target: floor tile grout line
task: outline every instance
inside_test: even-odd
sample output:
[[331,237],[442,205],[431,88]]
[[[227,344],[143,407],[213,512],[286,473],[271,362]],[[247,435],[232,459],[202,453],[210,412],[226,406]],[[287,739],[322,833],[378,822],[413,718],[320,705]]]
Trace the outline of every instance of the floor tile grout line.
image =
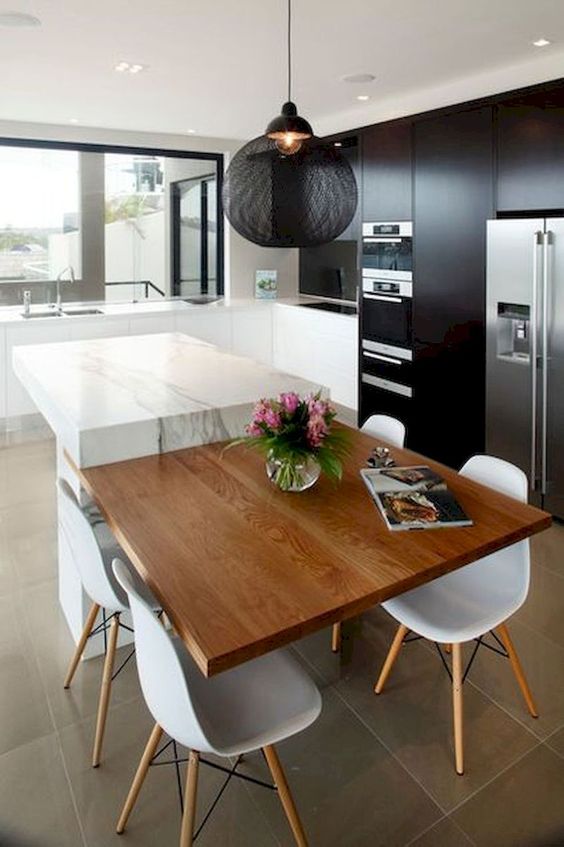
[[[333,683],[327,682],[327,687],[331,689],[345,705],[382,745],[407,773],[422,789],[435,804],[445,816],[449,816],[485,787],[511,767],[516,764],[525,756],[543,744],[543,740],[539,738],[529,730],[529,734],[535,742],[529,749],[510,762],[495,775],[474,791],[469,794],[465,799],[448,810],[444,808],[422,783],[418,777],[413,774],[378,734],[363,718],[350,703],[346,700]],[[513,720],[521,726],[520,722],[496,703],[488,695],[484,694],[495,706],[499,708]],[[316,668],[308,658],[303,657],[311,669]],[[522,727],[527,730],[526,725]]]
[[411,773],[407,767],[382,738],[377,733],[363,718],[352,705],[347,702],[335,686],[332,684],[327,687],[333,691],[345,706],[382,746],[388,753],[401,767],[405,772],[421,789],[437,808],[443,817],[448,814],[447,810],[442,806],[423,784],[417,776]]
[[24,614],[27,628],[31,638],[33,656],[41,686],[43,690],[55,736],[60,757],[72,804],[80,834],[83,843],[83,847],[88,847],[88,844],[82,822],[76,798],[64,752],[61,740],[60,730],[56,724],[55,717],[51,702],[46,685],[40,670],[39,660],[35,650],[27,611],[24,608]]
[[[465,682],[481,693],[483,696],[526,731],[536,740],[540,742],[546,739],[538,734],[535,730],[525,723],[523,719],[515,715],[505,706],[491,694],[475,682],[469,675]],[[428,648],[428,652],[434,654],[439,662],[436,652],[428,645],[432,644],[426,640],[424,646]],[[551,641],[551,644],[555,643]]]
[[[326,688],[332,690],[343,704],[376,739],[409,776],[424,792],[444,816],[449,813],[442,807],[415,775],[413,775],[405,765],[367,722],[362,717],[350,703],[348,703],[333,683],[329,682],[323,674],[318,674],[325,679]],[[308,666],[315,671],[315,667],[307,657],[303,656],[302,657]]]
[[520,755],[513,761],[504,767],[494,776],[474,791],[469,794],[464,800],[454,806],[451,810],[449,814],[451,816],[466,804],[479,793],[488,787],[512,768],[519,764],[524,758],[532,753],[540,747],[544,746],[542,741],[539,741],[538,743]]
[[[556,641],[544,632],[536,628],[520,618],[516,618],[517,622],[529,631],[534,633],[550,642],[551,645],[557,647],[560,651],[564,651],[564,645],[563,645]],[[564,580],[564,577],[561,578]]]
[[243,787],[257,811],[258,811],[274,841],[278,847],[283,847],[267,816],[255,797],[250,784],[243,780]]
[[479,692],[494,705],[501,710],[504,714],[510,718],[522,728],[528,732],[537,742],[542,742],[544,738],[540,736],[520,718],[516,716],[511,712],[501,703],[471,679],[469,677],[466,682]]
[[564,729],[564,723],[557,727],[552,731],[549,734],[543,741],[548,742],[554,735],[558,733]]
[[445,814],[441,819],[425,829],[403,846],[406,847],[410,847],[417,842],[417,840],[433,830],[433,829],[446,820],[450,821],[465,838],[468,843],[468,847],[477,847],[476,843],[460,826],[449,814]]

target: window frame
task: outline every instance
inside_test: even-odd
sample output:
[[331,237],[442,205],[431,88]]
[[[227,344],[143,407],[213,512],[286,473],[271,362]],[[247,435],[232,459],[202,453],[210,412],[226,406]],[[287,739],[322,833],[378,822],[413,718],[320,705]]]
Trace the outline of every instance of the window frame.
[[[76,152],[105,154],[109,153],[156,156],[167,158],[205,160],[215,163],[216,173],[217,233],[216,256],[217,278],[217,290],[219,297],[224,295],[224,258],[225,254],[224,239],[224,217],[222,201],[222,193],[224,173],[224,154],[205,151],[193,151],[164,148],[100,143],[63,141],[53,140],[5,137],[0,138],[0,147],[16,147],[40,149],[66,150]],[[171,262],[170,272],[171,276],[170,284],[171,296],[175,296],[174,262]],[[32,284],[32,280],[15,280],[9,284],[19,285]],[[170,243],[171,259],[173,251],[173,236],[171,231]],[[53,284],[56,280],[42,280],[42,284]]]

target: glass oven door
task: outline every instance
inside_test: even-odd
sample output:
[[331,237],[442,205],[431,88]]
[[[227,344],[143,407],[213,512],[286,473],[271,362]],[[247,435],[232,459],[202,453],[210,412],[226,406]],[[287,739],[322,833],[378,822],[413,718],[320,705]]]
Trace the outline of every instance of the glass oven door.
[[364,293],[362,299],[362,335],[364,339],[404,348],[411,348],[412,342],[412,300],[408,297]]
[[378,238],[364,237],[363,242],[363,270],[376,271],[383,277],[394,277],[411,280],[412,276],[412,237],[392,237]]

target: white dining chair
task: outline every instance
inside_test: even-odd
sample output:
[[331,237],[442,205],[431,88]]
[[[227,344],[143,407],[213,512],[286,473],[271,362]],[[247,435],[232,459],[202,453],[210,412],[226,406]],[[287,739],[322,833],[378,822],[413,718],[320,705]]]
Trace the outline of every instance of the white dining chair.
[[[59,515],[63,536],[78,570],[83,589],[92,602],[83,630],[72,658],[64,682],[64,688],[69,689],[89,638],[94,633],[104,633],[107,638],[106,652],[99,698],[92,762],[92,767],[99,767],[114,672],[115,659],[120,623],[120,615],[130,607],[127,596],[116,580],[110,564],[117,555],[126,558],[124,552],[115,540],[109,528],[95,508],[83,509],[79,504],[74,492],[66,480],[60,478],[57,483],[61,497]],[[102,609],[102,623],[96,626],[96,619]],[[154,611],[158,611],[158,605],[153,605]]]
[[[396,447],[403,448],[405,440],[406,430],[405,426],[400,420],[390,416],[382,414],[373,414],[364,423],[361,428],[362,432],[375,438],[379,438]],[[331,649],[335,653],[340,652],[342,641],[342,622],[333,624],[332,631]]]
[[[461,775],[464,770],[462,685],[477,650],[486,635],[491,632],[499,647],[509,660],[530,714],[537,718],[538,712],[506,625],[506,620],[521,607],[528,594],[530,574],[530,557],[529,540],[524,540],[478,560],[455,571],[381,604],[400,623],[374,689],[376,694],[381,693],[406,636],[410,632],[435,642],[439,648],[443,643],[452,654],[452,690],[456,772]],[[478,454],[468,460],[461,470],[460,474],[523,502],[527,500],[528,483],[525,474],[517,467],[501,459]],[[467,669],[463,670],[462,643],[476,641]]]
[[[180,842],[180,847],[192,846],[195,822],[198,770],[202,754],[211,753],[221,757],[238,757],[257,750],[263,751],[296,842],[303,847],[308,843],[274,745],[303,730],[316,720],[321,710],[321,699],[318,689],[296,660],[286,650],[273,652],[208,679],[198,669],[179,638],[168,633],[155,618],[149,605],[133,582],[130,570],[122,561],[115,560],[113,567],[116,578],[128,595],[134,622],[138,673],[146,703],[156,722],[140,762],[117,825],[117,833],[123,833],[151,763],[158,756],[157,749],[163,732],[189,750]],[[237,764],[229,769],[235,771]]]
[[405,426],[400,420],[390,416],[382,414],[374,414],[369,417],[361,427],[361,431],[368,435],[376,438],[380,438],[396,447],[403,448],[405,440],[406,430]]

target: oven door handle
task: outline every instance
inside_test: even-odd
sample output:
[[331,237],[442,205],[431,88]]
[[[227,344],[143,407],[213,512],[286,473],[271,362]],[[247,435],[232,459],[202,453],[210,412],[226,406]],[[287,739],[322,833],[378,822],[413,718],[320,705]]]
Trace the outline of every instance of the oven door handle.
[[406,363],[402,361],[402,360],[379,354],[363,350],[361,354],[365,357],[375,359],[387,363],[400,366]]
[[397,297],[378,294],[363,293],[363,298],[368,299],[382,301],[392,303],[397,303],[401,304],[403,302],[401,297]]

